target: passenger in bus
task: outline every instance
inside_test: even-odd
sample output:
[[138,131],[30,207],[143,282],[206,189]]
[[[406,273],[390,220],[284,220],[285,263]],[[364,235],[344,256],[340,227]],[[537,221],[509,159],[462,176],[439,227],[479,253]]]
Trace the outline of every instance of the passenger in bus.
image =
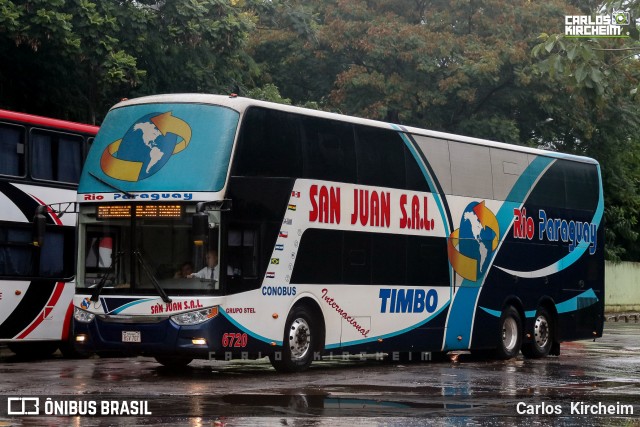
[[189,277],[193,272],[193,266],[191,262],[188,261],[183,263],[178,271],[174,274],[174,278],[189,278]]
[[206,256],[207,264],[204,268],[199,271],[191,274],[187,277],[196,278],[213,280],[218,282],[219,278],[218,255],[217,250],[213,249],[208,251]]

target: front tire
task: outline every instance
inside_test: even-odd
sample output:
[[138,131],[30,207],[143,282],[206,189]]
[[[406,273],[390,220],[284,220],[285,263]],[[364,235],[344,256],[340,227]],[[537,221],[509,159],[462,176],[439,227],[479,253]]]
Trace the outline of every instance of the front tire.
[[533,342],[522,345],[522,352],[525,357],[530,358],[542,358],[547,356],[550,352],[553,344],[554,334],[553,324],[550,316],[546,309],[540,307],[536,313],[533,332]]
[[306,306],[296,306],[289,314],[286,321],[283,339],[283,348],[281,354],[273,354],[269,356],[271,363],[276,370],[280,372],[300,372],[305,370],[309,367],[313,360],[314,352],[318,347],[318,341],[320,334],[320,328],[315,318]]
[[193,359],[192,358],[184,357],[159,356],[158,356],[155,357],[157,362],[166,367],[171,368],[183,368],[187,366]]
[[513,307],[509,305],[502,313],[499,322],[499,333],[498,346],[495,352],[495,354],[498,359],[505,360],[516,357],[520,351],[522,343],[522,323],[521,318],[517,310]]

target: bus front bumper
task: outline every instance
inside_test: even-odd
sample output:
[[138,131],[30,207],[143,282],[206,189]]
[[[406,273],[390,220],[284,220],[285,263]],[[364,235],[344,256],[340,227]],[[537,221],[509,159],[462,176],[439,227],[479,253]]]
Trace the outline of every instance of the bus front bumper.
[[[84,323],[75,321],[74,326],[76,348],[80,351],[90,353],[90,352],[107,353],[111,352],[135,355],[172,355],[191,356],[195,358],[207,358],[209,353],[209,345],[218,341],[215,336],[216,328],[207,327],[203,324],[191,326],[180,326],[168,319],[155,323],[121,323],[109,321],[96,317],[92,322]],[[204,344],[194,344],[194,340],[204,340]]]

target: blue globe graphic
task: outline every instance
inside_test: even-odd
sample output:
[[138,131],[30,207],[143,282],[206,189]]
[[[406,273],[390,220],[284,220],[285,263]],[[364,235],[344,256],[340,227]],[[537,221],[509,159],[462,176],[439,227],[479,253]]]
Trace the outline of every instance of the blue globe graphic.
[[478,217],[473,209],[480,203],[476,202],[472,202],[466,207],[462,216],[459,231],[459,252],[470,258],[477,260],[477,277],[479,278],[485,273],[493,254],[492,245],[492,241],[496,235],[494,231],[488,227],[483,227]]
[[146,115],[138,120],[128,129],[123,138],[115,157],[122,160],[139,162],[143,163],[137,180],[142,180],[156,173],[164,166],[171,156],[179,136],[169,132],[164,136],[153,123],[150,119],[161,114],[157,112]]

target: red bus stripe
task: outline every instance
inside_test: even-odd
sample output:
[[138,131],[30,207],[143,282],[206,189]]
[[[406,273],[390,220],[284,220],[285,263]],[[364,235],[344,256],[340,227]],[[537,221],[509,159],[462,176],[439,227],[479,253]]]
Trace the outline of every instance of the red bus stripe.
[[[47,207],[47,210],[49,214],[54,221],[57,225],[62,225],[61,221],[55,212],[49,207]],[[30,195],[31,197],[36,200],[39,204],[44,206],[45,204],[43,201],[31,194]]]
[[58,301],[63,291],[65,286],[65,282],[57,282],[53,292],[49,300],[45,305],[43,309],[30,325],[20,334],[15,338],[22,339],[28,336],[35,329],[40,325],[45,318],[48,313],[46,313],[47,307],[54,307]]
[[95,135],[98,131],[100,127],[91,125],[56,119],[4,110],[0,109],[0,119],[8,120],[27,124],[72,131]]
[[63,324],[62,337],[62,341],[67,341],[71,338],[69,336],[71,320],[72,320],[74,305],[73,307],[73,302],[74,301],[70,302],[69,306],[65,315],[65,318]]

